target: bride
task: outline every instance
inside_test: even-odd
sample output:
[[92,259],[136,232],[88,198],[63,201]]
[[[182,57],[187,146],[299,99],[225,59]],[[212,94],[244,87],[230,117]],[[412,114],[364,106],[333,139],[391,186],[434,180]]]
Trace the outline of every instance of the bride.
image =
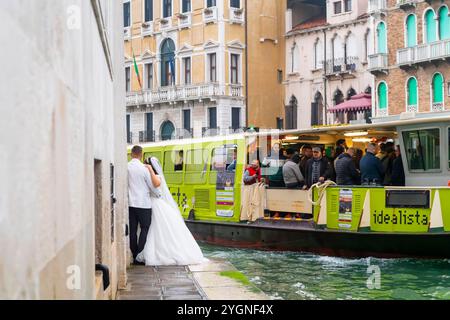
[[149,266],[170,265],[186,265],[199,264],[208,261],[204,257],[196,241],[187,227],[176,203],[172,197],[165,181],[162,168],[157,158],[152,157],[147,160],[149,173],[155,175],[161,180],[161,184],[158,189],[160,195],[151,194],[152,202],[152,222],[148,234],[146,243],[143,251],[137,255],[136,260]]

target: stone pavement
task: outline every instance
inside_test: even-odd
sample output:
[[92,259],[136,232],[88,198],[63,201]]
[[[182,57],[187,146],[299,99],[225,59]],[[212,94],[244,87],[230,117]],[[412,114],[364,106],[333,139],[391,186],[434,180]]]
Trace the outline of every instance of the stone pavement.
[[[230,263],[224,260],[215,259],[200,265],[186,266],[170,266],[156,267],[132,266],[128,271],[128,284],[126,289],[119,291],[117,299],[122,300],[230,300],[267,300],[270,298],[252,284]],[[241,276],[246,280],[244,282],[234,279]]]
[[193,278],[188,268],[189,267],[177,266],[151,267],[138,266],[132,266],[128,271],[128,284],[126,289],[119,291],[117,299],[120,300],[206,300],[206,297]]

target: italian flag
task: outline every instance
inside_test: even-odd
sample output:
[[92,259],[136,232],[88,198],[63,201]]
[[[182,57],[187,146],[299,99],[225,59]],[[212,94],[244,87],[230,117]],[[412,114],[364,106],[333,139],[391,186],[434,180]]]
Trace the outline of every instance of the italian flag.
[[139,70],[136,60],[135,55],[133,50],[133,54],[134,66],[135,71],[138,81],[138,82],[140,86],[141,92],[142,90],[142,85],[140,77]]

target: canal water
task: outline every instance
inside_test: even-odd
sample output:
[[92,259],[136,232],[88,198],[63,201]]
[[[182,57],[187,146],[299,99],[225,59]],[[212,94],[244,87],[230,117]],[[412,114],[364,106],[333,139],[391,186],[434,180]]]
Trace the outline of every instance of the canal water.
[[214,258],[223,258],[229,261],[253,283],[273,299],[296,300],[329,299],[337,300],[342,299],[443,299],[450,300],[450,260],[387,259],[366,258],[362,259],[349,259],[312,255],[314,254],[286,252],[284,253],[219,247],[202,244],[202,249],[207,257]]

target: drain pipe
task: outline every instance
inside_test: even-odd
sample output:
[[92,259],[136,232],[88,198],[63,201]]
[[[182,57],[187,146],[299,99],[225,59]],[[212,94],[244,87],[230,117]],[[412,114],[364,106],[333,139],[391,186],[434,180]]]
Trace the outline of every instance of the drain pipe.
[[327,42],[326,29],[323,30],[324,38],[324,54],[323,72],[324,92],[324,109],[325,113],[324,120],[324,124],[327,125],[328,123],[327,101],[327,80],[326,76],[327,60],[326,54],[327,50]]

